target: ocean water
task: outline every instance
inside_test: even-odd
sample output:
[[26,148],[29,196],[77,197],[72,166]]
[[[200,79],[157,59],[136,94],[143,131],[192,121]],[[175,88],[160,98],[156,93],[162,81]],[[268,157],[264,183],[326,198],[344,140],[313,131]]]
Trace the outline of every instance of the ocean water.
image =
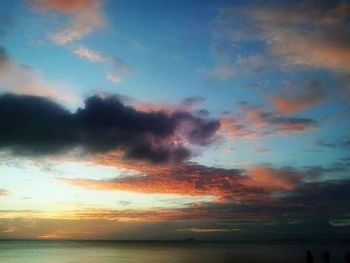
[[331,263],[339,263],[343,262],[343,256],[345,251],[350,248],[349,244],[341,243],[337,244],[331,243],[287,242],[251,243],[231,243],[175,242],[125,242],[91,241],[0,241],[0,263],[76,263],[80,262],[87,263],[138,262],[206,262],[259,263],[300,263],[305,262],[305,250],[309,249],[314,253],[315,263],[322,262],[320,256],[322,251],[328,249],[331,253]]

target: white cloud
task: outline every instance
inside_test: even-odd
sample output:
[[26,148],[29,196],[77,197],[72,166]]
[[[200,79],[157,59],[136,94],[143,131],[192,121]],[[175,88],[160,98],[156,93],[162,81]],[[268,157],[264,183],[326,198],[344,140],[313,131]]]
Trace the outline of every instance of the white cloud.
[[92,62],[99,62],[99,63],[107,61],[109,59],[104,56],[92,50],[82,46],[73,49],[73,53],[79,57],[83,59],[85,59]]

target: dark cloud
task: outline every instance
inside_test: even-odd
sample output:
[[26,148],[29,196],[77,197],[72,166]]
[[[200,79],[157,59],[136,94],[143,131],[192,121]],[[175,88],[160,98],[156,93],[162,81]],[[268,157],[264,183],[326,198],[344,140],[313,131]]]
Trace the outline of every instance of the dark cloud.
[[62,108],[58,105],[46,99],[38,97],[30,96],[4,95],[0,97],[0,113],[1,117],[0,128],[0,147],[11,147],[20,152],[53,152],[76,141],[76,138],[70,113]]
[[271,124],[276,126],[276,130],[284,133],[288,133],[301,132],[312,129],[318,128],[319,126],[315,120],[307,118],[288,118],[280,116],[272,116],[266,119],[266,120]]
[[350,146],[350,140],[344,139],[340,141],[336,142],[330,142],[320,139],[316,140],[316,142],[318,146],[330,148],[338,148]]
[[248,106],[248,110],[247,114],[250,115],[258,126],[266,126],[268,129],[267,133],[295,133],[302,132],[314,129],[319,127],[318,123],[314,119],[295,117],[289,117],[283,116],[275,112],[266,112],[256,107]]
[[330,215],[333,211],[337,213],[349,213],[350,209],[348,205],[348,200],[350,200],[350,180],[330,180],[326,181],[323,181],[306,183],[301,185],[291,194],[283,198],[285,202],[296,205],[301,205],[305,208],[309,209],[312,211],[321,211]]
[[336,148],[337,146],[337,144],[335,143],[328,142],[321,139],[319,139],[314,142],[319,146],[330,148]]
[[344,146],[350,146],[350,139],[348,140],[341,144]]
[[195,97],[191,97],[185,98],[182,102],[182,104],[185,106],[190,106],[194,105],[199,104],[205,101],[205,98],[204,98],[200,96],[193,96]]
[[341,159],[342,161],[346,162],[350,162],[350,157],[345,157]]
[[211,114],[210,113],[207,109],[201,109],[197,111],[196,114],[197,115],[203,117],[207,117]]
[[[215,218],[229,224],[231,221],[234,225],[237,219],[244,218],[245,222],[249,224],[245,229],[244,233],[254,232],[253,238],[262,238],[266,237],[281,238],[327,239],[344,238],[348,236],[350,232],[350,226],[347,219],[350,212],[349,204],[350,192],[350,180],[329,180],[327,181],[322,181],[299,184],[297,188],[287,194],[277,195],[272,199],[251,200],[251,202],[233,203],[212,203],[197,207],[191,208],[192,213],[199,214],[207,218]],[[337,227],[333,222],[344,222],[341,227]],[[241,224],[240,228],[245,228]]]
[[219,122],[196,117],[186,112],[180,112],[168,113],[160,111],[147,113],[138,111],[121,103],[117,97],[111,96],[104,98],[97,96],[90,97],[85,102],[85,107],[77,110],[75,113],[71,113],[59,105],[45,98],[32,96],[21,96],[8,94],[0,96],[0,147],[8,147],[18,153],[45,154],[63,151],[79,145],[89,152],[105,152],[118,149],[124,152],[124,157],[136,159],[144,159],[155,163],[168,162],[179,162],[189,157],[192,151],[184,145],[192,144],[205,145],[212,141],[219,126]]

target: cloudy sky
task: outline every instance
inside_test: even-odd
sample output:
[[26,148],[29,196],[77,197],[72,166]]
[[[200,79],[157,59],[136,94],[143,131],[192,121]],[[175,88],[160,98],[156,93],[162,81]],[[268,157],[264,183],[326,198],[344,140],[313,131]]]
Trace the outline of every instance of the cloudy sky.
[[233,240],[287,238],[341,238],[350,234],[350,5],[348,1],[237,1],[97,0],[0,0],[0,238],[77,239],[182,239],[188,237]]

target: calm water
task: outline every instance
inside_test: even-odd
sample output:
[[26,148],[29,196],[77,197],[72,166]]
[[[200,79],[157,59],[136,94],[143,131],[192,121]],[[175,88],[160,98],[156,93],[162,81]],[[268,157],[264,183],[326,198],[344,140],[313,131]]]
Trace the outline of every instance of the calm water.
[[0,241],[0,263],[20,263],[24,262],[29,263],[74,263],[78,262],[91,263],[132,262],[205,262],[260,263],[295,263],[304,262],[304,257],[305,249],[311,249],[315,257],[315,263],[320,262],[320,255],[322,250],[327,249],[331,250],[332,262],[337,263],[343,262],[343,254],[345,250],[350,248],[348,244],[306,243],[302,242],[241,244],[233,243],[165,242],[89,242],[85,241],[81,242],[69,241]]

